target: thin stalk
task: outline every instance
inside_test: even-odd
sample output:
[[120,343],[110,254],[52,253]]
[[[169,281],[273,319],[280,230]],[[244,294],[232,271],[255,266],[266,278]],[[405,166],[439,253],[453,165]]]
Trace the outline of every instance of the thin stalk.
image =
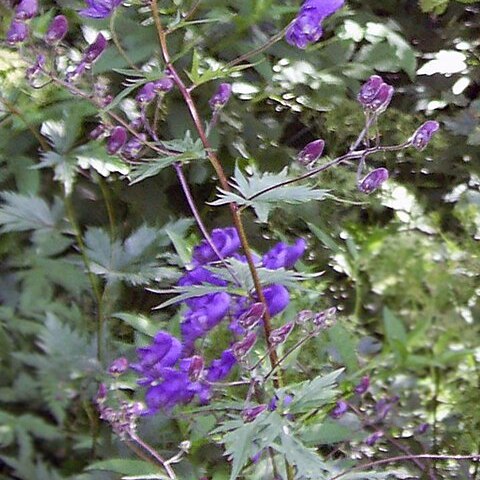
[[73,228],[79,250],[84,264],[87,271],[87,273],[97,304],[97,358],[101,363],[103,359],[103,337],[104,323],[102,294],[98,282],[97,278],[92,271],[90,266],[90,262],[85,252],[85,247],[79,225],[76,219],[75,212],[72,204],[70,195],[65,194],[64,198],[66,211],[69,220]]
[[334,159],[327,163],[319,167],[299,176],[271,186],[264,189],[256,193],[246,200],[253,200],[264,194],[287,185],[298,182],[316,175],[332,167],[349,160],[356,159],[369,156],[369,155],[380,152],[393,151],[398,151],[410,145],[409,141],[399,145],[381,146],[373,147],[357,151],[352,151]]
[[330,480],[336,480],[345,476],[352,472],[357,471],[366,470],[380,465],[404,461],[412,461],[416,459],[448,460],[454,460],[458,461],[465,460],[469,460],[473,462],[479,461],[480,457],[477,455],[452,455],[444,454],[446,455],[438,454],[419,454],[417,455],[402,455],[379,460],[369,462],[349,469],[329,479]]
[[120,54],[131,68],[137,71],[141,70],[135,65],[126,52],[122,46],[118,38],[115,28],[115,22],[118,9],[114,9],[114,11],[110,19],[110,29],[111,35],[113,42],[117,49]]
[[116,236],[116,225],[113,205],[112,205],[110,193],[106,185],[104,180],[99,175],[98,181],[100,188],[104,201],[106,208],[109,221],[110,233],[113,240]]
[[230,274],[237,285],[241,285],[241,283],[234,271],[227,263],[210,236],[202,220],[197,208],[187,181],[183,172],[181,163],[177,161],[174,165],[175,170],[181,186],[185,197],[192,213],[202,234],[209,245]]
[[132,440],[140,446],[152,456],[165,470],[169,478],[172,480],[178,479],[174,471],[168,462],[152,447],[147,443],[142,440],[136,433],[130,432],[129,435]]
[[[152,0],[151,7],[163,58],[172,76],[184,99],[196,129],[202,142],[208,158],[214,169],[217,175],[222,188],[226,191],[231,191],[230,185],[220,162],[213,150],[209,142],[197,109],[189,90],[183,82],[172,63],[168,49],[165,33],[162,26],[158,5],[158,0]],[[264,323],[264,331],[266,339],[267,347],[271,351],[269,356],[272,367],[277,363],[278,359],[277,354],[275,349],[271,349],[270,335],[272,328],[271,323],[271,319],[266,301],[256,268],[252,253],[238,209],[238,206],[234,203],[229,204],[234,225],[237,230],[247,261],[258,299],[265,306]],[[282,385],[281,373],[273,379],[275,387],[277,388]]]

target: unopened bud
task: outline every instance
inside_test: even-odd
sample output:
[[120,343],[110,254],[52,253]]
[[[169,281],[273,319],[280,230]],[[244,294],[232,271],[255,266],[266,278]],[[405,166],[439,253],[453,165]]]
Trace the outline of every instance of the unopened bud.
[[336,407],[332,410],[331,415],[334,418],[339,418],[345,414],[348,410],[348,403],[343,400],[341,400],[337,402]]
[[313,316],[313,312],[310,310],[301,310],[297,315],[295,319],[295,322],[300,325],[303,325],[312,320]]
[[320,140],[313,141],[306,145],[302,151],[298,154],[297,158],[297,162],[304,166],[310,166],[322,155],[324,148],[325,144],[324,140],[318,139]]
[[154,100],[156,96],[155,87],[153,82],[149,82],[144,85],[136,96],[136,101],[140,104],[147,104]]
[[259,302],[251,305],[251,307],[238,318],[238,322],[240,326],[246,329],[250,329],[255,327],[261,320],[265,312],[265,305]]
[[45,35],[44,39],[46,43],[52,45],[57,43],[61,41],[66,35],[68,31],[68,23],[67,18],[63,15],[59,15],[54,18],[50,24],[46,34]]
[[104,403],[107,398],[108,391],[106,386],[104,383],[100,383],[95,398],[95,403],[100,404]]
[[24,20],[32,18],[38,13],[38,4],[37,0],[21,0],[17,6],[15,10],[15,18],[19,20]]
[[122,150],[122,155],[129,159],[133,160],[133,159],[137,158],[139,154],[143,147],[143,146],[147,139],[147,136],[142,133],[137,135],[139,137],[132,137],[125,145]]
[[96,38],[94,42],[86,49],[83,60],[87,63],[91,63],[95,62],[104,51],[107,46],[107,41],[105,37],[100,32]]
[[364,376],[359,383],[355,386],[354,391],[355,393],[359,395],[364,395],[362,394],[366,393],[369,388],[370,384],[370,380],[369,376]]
[[214,110],[218,110],[218,109],[223,107],[228,101],[232,93],[232,86],[228,83],[221,83],[218,88],[215,94],[210,98],[209,103],[210,107]]
[[127,140],[127,133],[124,127],[120,126],[116,126],[111,132],[107,144],[107,152],[112,155],[118,152],[125,144]]
[[389,178],[389,174],[387,169],[383,168],[379,168],[372,171],[361,180],[358,185],[358,189],[364,193],[369,194],[376,190]]
[[250,422],[254,421],[257,417],[267,409],[267,405],[266,404],[262,404],[254,407],[245,408],[242,413],[242,416],[245,422]]
[[8,43],[12,45],[17,43],[21,43],[26,40],[29,34],[29,30],[27,25],[23,21],[13,20],[10,25],[10,27],[6,35],[6,39]]
[[373,446],[384,434],[382,433],[384,432],[378,431],[372,434],[365,439],[365,444],[369,446]]
[[154,87],[156,92],[161,92],[165,93],[169,91],[173,88],[175,84],[173,79],[169,76],[166,76],[154,82]]
[[435,121],[427,121],[418,128],[415,132],[411,138],[411,143],[417,150],[421,150],[425,149],[434,133],[439,130],[439,123]]
[[395,89],[391,86],[385,83],[381,77],[377,75],[373,75],[362,87],[357,97],[358,101],[363,105],[364,109],[378,114],[384,111],[389,105]]
[[128,360],[124,357],[120,357],[113,361],[108,370],[110,374],[115,376],[120,375],[126,371],[128,370],[129,364]]
[[295,323],[289,322],[281,327],[272,331],[270,334],[269,339],[272,346],[275,346],[285,342],[287,338],[293,329]]
[[39,54],[36,59],[35,63],[26,70],[26,76],[27,80],[32,81],[38,74],[43,68],[46,62],[46,58],[44,54]]
[[233,344],[232,349],[234,354],[238,361],[240,361],[245,358],[247,354],[248,354],[255,344],[257,339],[257,336],[255,332],[249,332],[242,340]]

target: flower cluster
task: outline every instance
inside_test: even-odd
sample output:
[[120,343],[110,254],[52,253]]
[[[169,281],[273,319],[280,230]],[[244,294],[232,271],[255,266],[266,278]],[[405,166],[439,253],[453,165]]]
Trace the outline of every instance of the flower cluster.
[[306,0],[299,11],[298,15],[289,27],[286,33],[286,39],[288,43],[299,48],[304,49],[311,43],[317,42],[323,34],[321,23],[327,17],[333,14],[343,6],[345,0]]
[[[196,399],[201,403],[206,403],[210,400],[214,384],[226,378],[237,363],[241,363],[257,341],[257,335],[254,329],[260,325],[265,308],[253,295],[247,296],[236,295],[222,291],[190,298],[185,302],[187,307],[180,326],[181,332],[181,340],[164,331],[157,332],[152,344],[137,350],[138,362],[131,366],[140,376],[138,383],[147,388],[145,399],[148,409],[146,414],[152,414],[161,409],[168,411],[179,404],[186,404]],[[213,273],[208,268],[221,259],[232,257],[245,261],[238,253],[240,242],[236,229],[232,228],[214,229],[211,234],[211,239],[215,248],[205,240],[193,249],[192,269],[179,280],[179,286],[208,285],[227,287],[228,282]],[[207,367],[203,358],[196,350],[196,340],[207,337],[208,333],[224,320],[228,320],[233,339],[230,347],[223,351],[220,358],[213,360]],[[305,251],[306,243],[301,238],[291,245],[280,242],[258,260],[258,266],[273,269],[292,267]],[[264,293],[269,313],[273,316],[284,310],[289,302],[289,294],[286,288],[278,283],[264,287]],[[293,328],[293,324],[286,324],[273,331],[271,340],[277,344],[284,341]]]
[[21,0],[15,8],[15,13],[6,36],[7,42],[11,44],[21,43],[21,42],[25,41],[29,34],[29,28],[26,22],[38,14],[38,4],[37,0]]

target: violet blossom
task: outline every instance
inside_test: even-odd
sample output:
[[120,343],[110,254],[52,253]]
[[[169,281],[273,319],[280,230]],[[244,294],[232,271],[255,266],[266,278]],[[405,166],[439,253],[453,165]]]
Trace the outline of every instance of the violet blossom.
[[417,150],[421,151],[425,149],[434,133],[439,130],[439,122],[430,120],[422,124],[415,132],[411,138],[411,143]]
[[122,2],[122,0],[85,0],[88,7],[79,11],[80,15],[89,18],[99,19],[103,19],[109,17],[113,12]]
[[61,41],[66,35],[68,31],[68,22],[67,18],[63,15],[57,15],[52,21],[49,26],[44,38],[45,42],[50,45],[53,45]]
[[368,194],[373,192],[379,188],[389,177],[388,169],[383,168],[378,168],[372,171],[368,174],[359,182],[358,186],[359,190],[363,192]]
[[389,105],[394,92],[394,88],[383,81],[382,77],[373,74],[369,79],[361,88],[357,98],[366,111],[369,111],[378,114],[382,113]]
[[15,18],[19,20],[25,20],[33,18],[38,12],[38,0],[21,0],[17,6],[15,10]]
[[8,43],[12,45],[17,43],[21,43],[26,40],[29,34],[29,29],[26,23],[17,20],[13,20],[10,25],[10,27],[6,35],[6,39]]

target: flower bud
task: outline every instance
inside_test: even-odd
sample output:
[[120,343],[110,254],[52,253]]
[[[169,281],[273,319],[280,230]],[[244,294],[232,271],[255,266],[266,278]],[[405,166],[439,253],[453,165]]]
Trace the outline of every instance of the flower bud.
[[52,21],[49,26],[44,38],[45,42],[50,45],[53,45],[61,41],[66,35],[68,31],[68,23],[67,18],[63,15],[57,15]]
[[365,439],[365,444],[369,446],[373,446],[384,434],[382,433],[384,432],[378,431],[372,434]]
[[251,307],[238,318],[238,322],[240,326],[246,329],[250,329],[255,327],[261,320],[265,312],[265,307],[262,303],[258,302],[251,305]]
[[96,404],[101,404],[105,402],[107,398],[108,391],[106,386],[104,383],[100,383],[95,397],[94,399]]
[[419,435],[422,435],[426,433],[426,432],[429,428],[429,424],[427,423],[422,423],[415,429],[415,433]]
[[233,344],[232,349],[234,354],[238,361],[239,361],[245,358],[247,354],[248,354],[255,344],[257,339],[257,336],[255,332],[249,332],[245,337],[245,338],[240,341]]
[[156,96],[155,87],[154,82],[149,82],[144,85],[136,96],[136,101],[140,104],[147,104],[154,100]]
[[295,322],[300,325],[303,325],[313,319],[313,312],[310,310],[301,310],[297,315],[295,319]]
[[21,43],[27,39],[29,32],[28,26],[24,22],[13,20],[10,25],[10,27],[6,35],[6,39],[8,43],[12,45],[17,43]]
[[267,409],[267,405],[266,404],[262,404],[254,407],[245,408],[242,413],[242,416],[245,422],[250,422],[254,421],[257,417]]
[[381,77],[377,75],[373,75],[362,87],[357,97],[358,101],[361,103],[365,110],[374,112],[378,114],[383,112],[388,107],[394,92],[394,88],[391,86],[385,83]]
[[107,144],[107,150],[108,154],[112,155],[116,153],[123,147],[127,140],[127,133],[124,127],[120,126],[116,126],[111,132]]
[[180,369],[188,374],[189,378],[193,381],[197,381],[201,376],[204,369],[204,358],[198,355],[195,355],[189,358],[185,358],[180,361]]
[[370,384],[370,379],[368,376],[364,376],[359,383],[360,384],[355,385],[354,392],[359,395],[364,395],[362,394],[366,393],[369,388]]
[[67,72],[65,79],[68,82],[73,82],[80,78],[84,73],[88,64],[84,61],[82,61],[76,66],[74,70]]
[[417,150],[421,151],[425,149],[430,140],[434,133],[439,130],[439,123],[435,121],[426,121],[417,129],[411,138],[411,143]]
[[130,126],[131,128],[135,130],[139,130],[143,129],[144,123],[144,118],[141,116],[137,117],[131,121]]
[[228,101],[232,93],[232,86],[227,83],[221,83],[218,88],[216,92],[209,101],[209,105],[213,110],[217,110],[223,107]]
[[270,334],[269,339],[272,346],[276,346],[280,344],[285,342],[287,338],[293,329],[294,323],[290,322],[274,330]]
[[27,80],[32,81],[38,74],[43,68],[46,62],[46,58],[44,54],[39,54],[36,59],[35,63],[26,70],[26,78]]
[[313,141],[306,145],[304,149],[298,154],[297,158],[297,162],[304,166],[310,166],[322,155],[324,148],[325,144],[324,140],[318,139],[320,140]]
[[126,143],[121,152],[123,156],[129,159],[134,159],[138,157],[138,155],[143,147],[144,142],[148,139],[144,133],[138,135],[138,137],[133,137]]
[[107,46],[107,41],[105,37],[100,32],[96,38],[94,42],[86,49],[84,56],[83,61],[87,63],[91,63],[95,62],[104,51]]
[[361,180],[358,185],[358,189],[364,193],[369,194],[376,190],[389,178],[389,174],[387,169],[383,168],[379,168],[372,171]]
[[92,130],[89,135],[90,139],[95,140],[101,137],[105,132],[105,126],[102,124],[100,124]]
[[175,84],[173,79],[169,76],[166,76],[154,82],[154,87],[156,92],[163,92],[165,93],[169,91],[173,88]]
[[343,400],[341,400],[337,402],[336,407],[332,410],[331,415],[334,418],[339,418],[345,414],[348,410],[348,403]]
[[15,12],[15,18],[19,20],[24,20],[33,18],[38,12],[38,4],[37,0],[21,0],[17,6]]
[[129,364],[128,360],[124,357],[120,357],[113,361],[108,370],[111,375],[116,376],[120,375],[126,371],[128,370]]

